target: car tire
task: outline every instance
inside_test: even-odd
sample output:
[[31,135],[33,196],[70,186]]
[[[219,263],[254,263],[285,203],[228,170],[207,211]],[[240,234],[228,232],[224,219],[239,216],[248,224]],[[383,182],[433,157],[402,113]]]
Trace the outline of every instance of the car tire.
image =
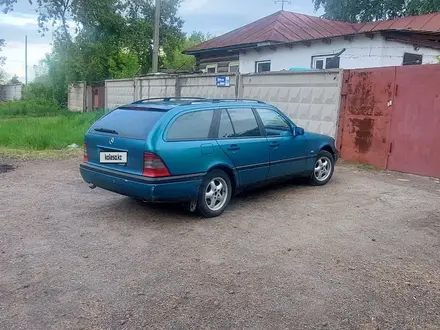
[[328,183],[332,177],[334,171],[334,167],[335,163],[333,155],[327,151],[321,150],[318,154],[316,158],[310,178],[311,185],[320,186],[324,185]]
[[200,186],[197,203],[197,207],[200,214],[205,217],[208,218],[219,216],[225,210],[228,205],[232,195],[232,188],[230,178],[224,171],[215,169],[209,172],[204,177]]

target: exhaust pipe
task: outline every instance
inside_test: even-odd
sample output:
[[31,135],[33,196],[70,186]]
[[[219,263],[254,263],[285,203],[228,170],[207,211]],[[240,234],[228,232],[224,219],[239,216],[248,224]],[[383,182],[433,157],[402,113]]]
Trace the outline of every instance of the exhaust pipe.
[[89,188],[91,189],[95,189],[96,187],[96,185],[91,183],[89,183]]

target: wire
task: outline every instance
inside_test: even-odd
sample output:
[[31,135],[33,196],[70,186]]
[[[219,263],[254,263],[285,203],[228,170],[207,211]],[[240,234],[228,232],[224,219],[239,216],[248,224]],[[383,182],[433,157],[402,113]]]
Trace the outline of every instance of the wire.
[[[349,46],[348,45],[347,50],[350,49],[407,49],[412,47],[406,47],[402,46],[398,47],[386,46],[387,47],[377,46],[373,46],[369,47],[365,46],[366,47],[359,47],[355,46],[353,47]],[[438,46],[440,47],[440,41]],[[428,48],[430,47],[426,47],[424,48]],[[422,45],[421,47],[423,47]]]
[[[403,55],[343,55],[345,56],[340,56],[340,58],[360,58],[371,57],[390,58],[402,58],[405,56]],[[433,55],[427,54],[416,54],[418,55],[428,57],[430,56],[435,57],[440,55],[434,54]]]

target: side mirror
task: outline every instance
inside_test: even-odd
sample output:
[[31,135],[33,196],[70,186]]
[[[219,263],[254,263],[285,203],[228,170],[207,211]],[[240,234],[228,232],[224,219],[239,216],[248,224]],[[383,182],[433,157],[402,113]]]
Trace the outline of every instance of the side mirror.
[[304,135],[304,129],[300,127],[295,127],[294,133],[295,131],[295,136],[302,135]]

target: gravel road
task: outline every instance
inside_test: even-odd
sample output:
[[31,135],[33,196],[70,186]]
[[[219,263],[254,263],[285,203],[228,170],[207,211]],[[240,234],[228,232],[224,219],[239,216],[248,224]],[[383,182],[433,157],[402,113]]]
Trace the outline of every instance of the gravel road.
[[80,177],[78,169],[80,159],[75,158],[60,161],[15,163],[15,169],[0,174],[0,329],[245,329],[440,329],[440,185],[431,179],[395,173],[361,170],[351,165],[339,165],[332,180],[326,187],[313,187],[291,182],[243,194],[234,198],[229,208],[221,217],[208,220],[186,213],[180,206],[144,204],[100,189],[90,190]]

